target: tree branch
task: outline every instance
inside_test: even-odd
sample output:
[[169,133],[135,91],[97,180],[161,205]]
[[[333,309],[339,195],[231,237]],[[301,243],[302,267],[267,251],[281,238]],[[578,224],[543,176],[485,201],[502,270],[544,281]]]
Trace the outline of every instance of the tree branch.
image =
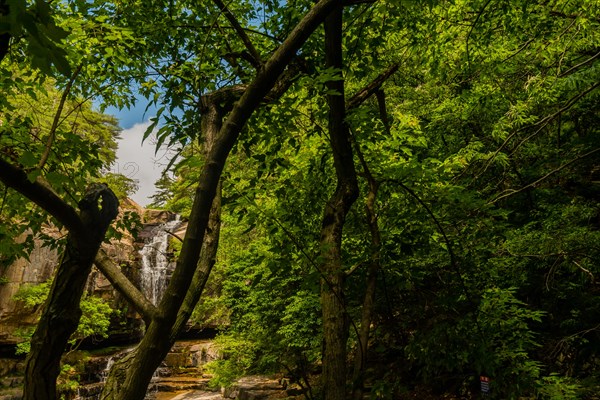
[[320,0],[304,17],[292,31],[286,39],[277,49],[259,72],[242,96],[223,125],[222,131],[239,130],[246,122],[252,113],[261,103],[263,99],[277,83],[281,74],[295,56],[297,52],[310,35],[332,10],[341,3],[345,5],[347,1],[333,0]]
[[511,152],[510,155],[514,154],[517,149],[526,141],[537,135],[540,132],[553,120],[558,116],[569,109],[578,101],[583,97],[600,86],[600,82],[597,82],[583,92],[576,95],[569,99],[564,106],[552,114],[545,117],[539,121],[531,125],[522,128],[515,131],[509,135],[495,152],[490,157],[486,162],[484,166],[474,179],[475,180],[477,179],[485,173],[493,161],[497,156],[508,144],[513,137],[518,133],[535,126],[540,126],[537,130],[519,142]]
[[565,168],[578,161],[600,151],[600,147],[595,149],[575,158],[572,160],[549,172],[535,181],[519,189],[508,189],[506,190],[494,199],[487,203],[489,204],[494,204],[500,200],[516,194],[521,192],[538,184],[549,177]]
[[[0,34],[0,63],[8,53],[11,36],[10,33],[7,32]],[[8,15],[10,10],[6,0],[0,0],[0,16],[4,17]]]
[[212,203],[225,161],[238,136],[255,109],[259,107],[263,100],[277,84],[281,75],[293,59],[300,48],[312,33],[336,7],[340,5],[340,0],[320,0],[304,17],[258,72],[255,78],[249,85],[235,105],[225,121],[211,150],[201,174],[202,178],[196,191],[196,195],[190,216],[190,220],[176,269],[160,306],[160,313],[165,316],[176,315],[184,299],[185,294],[188,290],[196,268]]
[[137,287],[133,285],[129,279],[124,275],[120,269],[110,258],[103,249],[100,249],[95,257],[94,264],[110,282],[115,289],[128,301],[143,318],[148,325],[150,320],[156,316],[157,310],[155,306],[147,299]]
[[560,74],[559,77],[563,77],[567,75],[577,69],[591,62],[597,58],[600,57],[600,52],[599,52],[594,55],[586,60],[570,68],[566,71]]
[[491,2],[491,0],[487,0],[487,1],[479,11],[476,18],[474,22],[471,26],[466,38],[466,48],[467,64],[470,65],[470,57],[469,44],[469,40],[474,28],[477,24],[483,13],[487,7]]
[[391,66],[385,71],[378,76],[370,83],[366,86],[360,90],[354,95],[346,102],[346,108],[349,110],[355,108],[359,106],[371,96],[377,92],[380,88],[383,83],[388,79],[397,71],[399,67],[399,63],[396,63]]
[[376,91],[376,97],[378,104],[379,109],[380,117],[383,123],[387,134],[391,136],[391,130],[390,123],[387,111],[386,102],[386,98],[385,93],[381,88]]
[[0,180],[7,186],[12,188],[23,195],[49,213],[55,218],[65,227],[74,234],[78,234],[83,232],[83,224],[76,210],[68,204],[56,194],[49,184],[39,177],[32,183],[25,171],[15,166],[0,158]]
[[49,134],[45,147],[44,152],[38,164],[37,168],[41,170],[44,166],[47,161],[51,151],[51,148],[55,138],[57,128],[58,128],[60,120],[64,105],[73,85],[75,80],[77,76],[80,72],[84,64],[81,64],[73,73],[66,86],[63,92],[56,112],[53,121]]
[[522,145],[527,141],[537,135],[545,127],[553,120],[557,117],[561,118],[560,117],[563,112],[571,108],[575,103],[586,95],[594,90],[600,86],[600,82],[598,82],[583,92],[573,97],[567,102],[565,106],[561,108],[550,116],[548,116],[537,124],[543,124],[535,132],[523,139],[513,148],[509,154],[511,157],[519,148]]
[[[551,10],[549,15],[566,19],[577,19],[581,17],[581,14],[574,13],[572,14],[566,14],[560,11],[556,10]],[[600,22],[600,18],[597,18],[591,17],[590,20],[598,22]]]
[[252,64],[258,71],[262,66],[262,62],[261,57],[259,53],[252,43],[245,30],[240,24],[232,13],[223,2],[222,0],[212,0],[223,13],[230,23],[244,44],[250,55],[252,59]]
[[180,242],[183,242],[183,239],[181,237],[174,233],[167,230],[165,230],[163,231],[167,233],[167,234],[172,236]]
[[363,261],[360,262],[354,265],[350,268],[344,271],[344,275],[347,277],[349,277],[356,271],[360,268],[367,264]]

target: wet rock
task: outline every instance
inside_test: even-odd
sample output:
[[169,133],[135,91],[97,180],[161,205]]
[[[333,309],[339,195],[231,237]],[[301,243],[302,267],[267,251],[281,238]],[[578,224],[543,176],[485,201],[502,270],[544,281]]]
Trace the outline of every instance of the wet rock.
[[0,358],[0,377],[4,377],[9,375],[18,374],[22,374],[24,370],[24,361],[16,359],[10,359]]
[[90,399],[90,400],[98,398],[104,386],[104,383],[99,382],[97,383],[89,384],[80,386],[78,390],[78,396],[80,400],[85,400]]
[[142,209],[141,214],[143,223],[146,225],[158,225],[163,224],[167,222],[172,221],[176,218],[177,214],[170,211],[162,210],[146,209]]
[[183,368],[200,368],[208,362],[216,360],[220,357],[216,348],[211,340],[186,340],[176,342],[171,351],[167,356],[164,363],[166,366],[172,369]]
[[12,390],[4,391],[0,392],[0,400],[21,400],[23,395],[22,391],[18,389],[10,389]]
[[287,396],[284,389],[279,380],[271,377],[261,376],[248,376],[242,378],[230,387],[223,390],[222,393],[225,398],[241,400],[256,400],[269,399],[286,398]]
[[210,380],[209,378],[203,378],[179,376],[173,376],[175,377],[161,378],[154,384],[154,389],[160,392],[176,392],[186,390],[198,390],[205,391],[209,390],[208,384]]

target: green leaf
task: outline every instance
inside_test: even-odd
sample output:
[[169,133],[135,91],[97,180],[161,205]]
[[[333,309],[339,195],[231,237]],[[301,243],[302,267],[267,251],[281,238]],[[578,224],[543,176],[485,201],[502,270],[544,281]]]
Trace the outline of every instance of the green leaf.
[[26,168],[36,166],[38,162],[39,161],[37,156],[31,151],[24,151],[20,157],[19,158],[19,163],[25,167]]

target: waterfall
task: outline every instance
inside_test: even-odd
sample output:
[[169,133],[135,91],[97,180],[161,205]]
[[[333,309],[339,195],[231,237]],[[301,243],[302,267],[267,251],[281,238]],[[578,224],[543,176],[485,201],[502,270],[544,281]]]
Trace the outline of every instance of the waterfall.
[[141,290],[152,303],[156,305],[160,300],[168,282],[168,277],[172,271],[169,267],[171,263],[168,254],[168,247],[170,234],[182,224],[178,215],[175,220],[163,223],[153,228],[150,236],[146,241],[144,247],[140,250],[141,260]]
[[110,370],[115,362],[115,354],[107,357],[98,357],[105,363],[103,368],[95,373],[92,378],[92,382],[81,385],[77,388],[77,393],[73,400],[99,400],[101,395],[102,390],[108,377]]
[[106,381],[110,372],[110,370],[114,364],[115,361],[113,356],[110,356],[107,360],[107,362],[105,368],[100,372],[99,377],[99,381],[104,384]]

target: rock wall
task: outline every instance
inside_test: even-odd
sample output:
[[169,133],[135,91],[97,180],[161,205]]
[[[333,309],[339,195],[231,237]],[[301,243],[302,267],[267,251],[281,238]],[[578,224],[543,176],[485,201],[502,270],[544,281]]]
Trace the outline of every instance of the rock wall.
[[[40,240],[35,240],[35,247],[28,260],[20,258],[3,270],[4,281],[0,286],[0,344],[15,344],[19,339],[13,334],[20,328],[34,324],[38,317],[38,310],[31,310],[13,299],[21,287],[25,285],[35,285],[49,280],[52,276],[58,263],[59,257],[57,250],[43,247]],[[47,228],[44,233],[58,238],[60,232],[56,229]]]

